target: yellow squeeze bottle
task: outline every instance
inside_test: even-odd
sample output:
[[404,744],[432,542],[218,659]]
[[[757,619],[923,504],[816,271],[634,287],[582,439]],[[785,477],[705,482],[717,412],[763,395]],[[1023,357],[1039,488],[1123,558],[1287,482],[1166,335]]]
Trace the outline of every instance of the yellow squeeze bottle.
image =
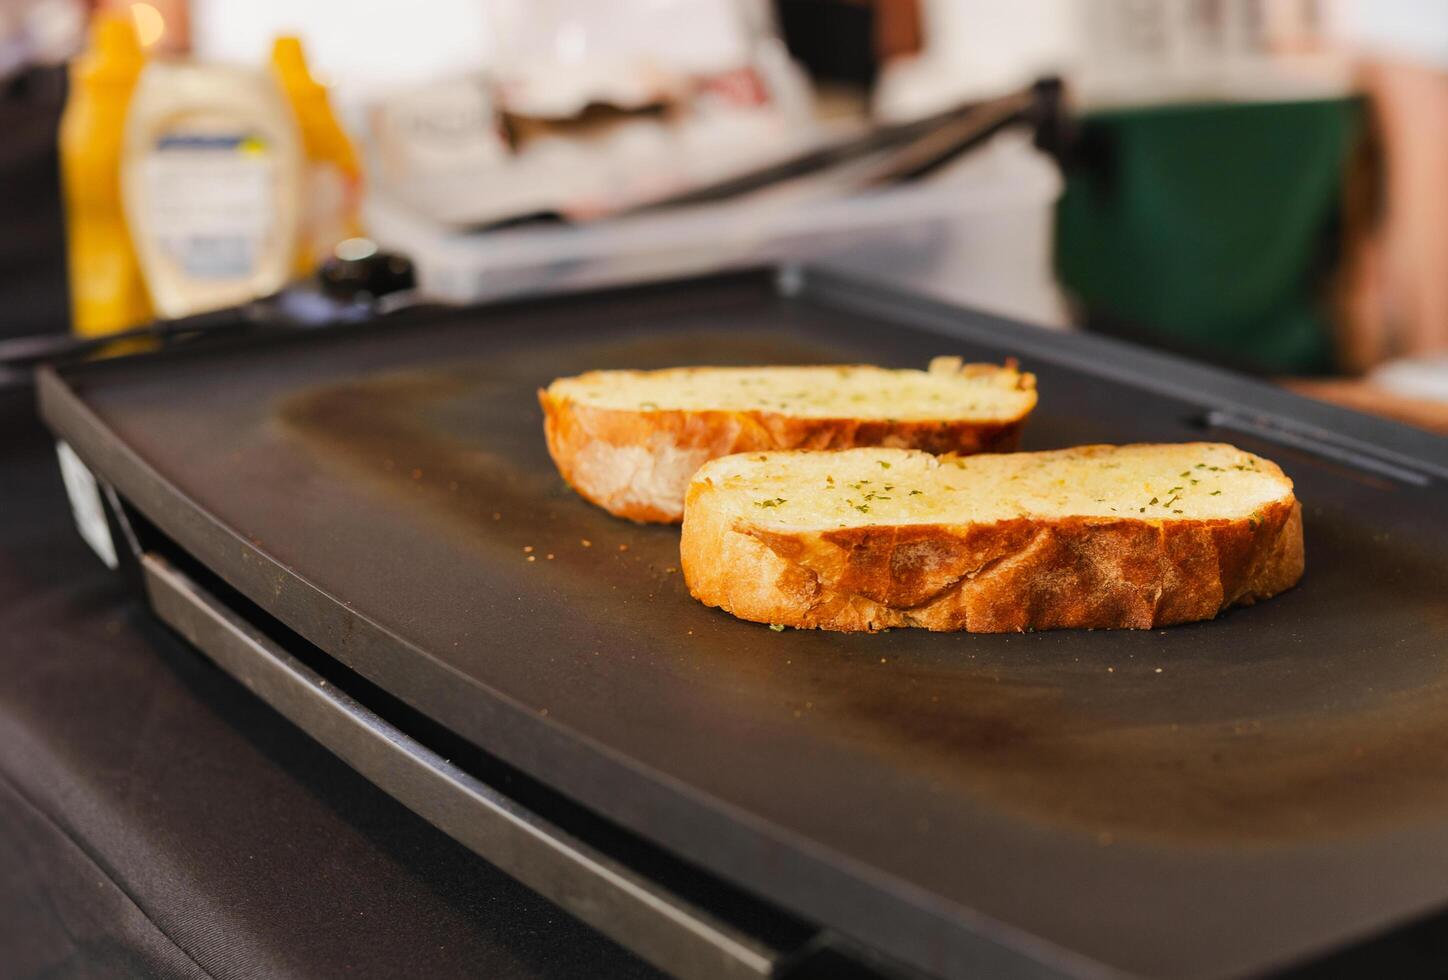
[[326,88],[311,76],[299,38],[284,35],[274,41],[271,58],[272,73],[289,102],[299,130],[307,165],[300,241],[296,254],[294,275],[309,276],[338,242],[361,234],[357,214],[363,176],[357,152],[333,113]]
[[150,321],[152,309],[124,215],[120,183],[120,162],[127,109],[135,86],[146,62],[130,17],[104,12],[94,20],[88,49],[71,64],[70,92],[60,125],[59,147],[66,220],[73,331],[81,336],[102,336]]

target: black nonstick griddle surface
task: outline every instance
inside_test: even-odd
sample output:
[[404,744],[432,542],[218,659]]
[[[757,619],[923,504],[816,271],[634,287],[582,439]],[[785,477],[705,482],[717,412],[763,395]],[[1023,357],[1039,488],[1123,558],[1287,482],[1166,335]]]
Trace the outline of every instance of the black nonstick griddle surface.
[[[809,275],[784,292],[764,273],[539,301],[274,342],[210,347],[87,366],[50,379],[43,394],[50,423],[147,516],[217,574],[335,657],[454,731],[664,847],[808,917],[935,972],[996,977],[1040,972],[1195,977],[1256,975],[1386,928],[1448,902],[1448,458],[1444,442],[1115,344],[1045,333]],[[943,352],[995,360],[1014,355],[1039,376],[1041,404],[1027,428],[1026,449],[1099,442],[1223,439],[1270,456],[1295,480],[1304,509],[1308,572],[1293,592],[1207,623],[1148,632],[1068,631],[1016,635],[776,633],[691,601],[678,570],[678,530],[617,521],[566,490],[546,455],[535,391],[555,376],[594,368],[852,361],[914,367]],[[1383,449],[1376,461],[1293,437],[1285,446],[1230,427],[1268,409],[1283,418],[1350,429],[1359,443]],[[1210,411],[1230,412],[1224,430],[1202,426]]]

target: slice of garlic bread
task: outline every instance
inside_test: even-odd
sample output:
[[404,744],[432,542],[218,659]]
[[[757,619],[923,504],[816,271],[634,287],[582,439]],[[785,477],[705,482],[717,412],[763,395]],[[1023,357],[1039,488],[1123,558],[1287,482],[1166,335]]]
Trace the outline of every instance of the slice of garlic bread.
[[901,627],[992,632],[1058,628],[1145,628],[1211,618],[1230,605],[1256,602],[1293,586],[1303,573],[1302,520],[1291,482],[1276,464],[1223,443],[1085,446],[1049,452],[937,457],[917,451],[875,448],[830,452],[749,453],[717,459],[699,468],[688,490],[681,540],[682,569],[693,596],[744,619],[794,627],[854,631]]
[[928,371],[888,369],[859,365],[733,368],[696,367],[649,371],[598,371],[556,380],[539,393],[549,450],[564,479],[585,498],[616,515],[643,522],[678,522],[690,476],[706,461],[736,452],[890,446],[960,454],[1015,449],[1023,422],[1036,404],[1035,376],[1017,371],[1013,365],[963,364],[959,358],[933,359]]

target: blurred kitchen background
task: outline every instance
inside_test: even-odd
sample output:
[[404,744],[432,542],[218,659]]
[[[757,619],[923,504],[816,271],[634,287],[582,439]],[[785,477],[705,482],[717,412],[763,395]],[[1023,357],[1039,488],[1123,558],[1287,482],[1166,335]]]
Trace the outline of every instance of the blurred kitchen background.
[[1438,0],[444,0],[416,3],[304,0],[0,0],[0,338],[63,332],[94,338],[287,290],[302,321],[381,302],[392,293],[454,303],[780,260],[815,261],[1036,324],[1107,333],[1279,380],[1307,393],[1448,432],[1448,4]]

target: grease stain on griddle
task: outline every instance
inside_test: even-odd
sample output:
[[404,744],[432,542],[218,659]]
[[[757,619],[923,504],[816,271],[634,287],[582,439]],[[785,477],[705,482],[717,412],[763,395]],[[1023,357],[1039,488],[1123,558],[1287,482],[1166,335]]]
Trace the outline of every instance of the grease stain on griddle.
[[[1174,643],[1184,630],[1212,630],[1212,623],[1144,634],[1102,632],[995,637],[929,635],[906,630],[875,637],[814,633],[765,634],[763,648],[737,631],[765,629],[699,608],[689,655],[709,659],[753,688],[777,692],[777,711],[810,705],[799,719],[880,754],[949,795],[985,797],[1025,819],[1073,826],[1099,840],[1160,839],[1203,845],[1261,845],[1343,834],[1440,811],[1448,797],[1448,682],[1441,660],[1404,661],[1367,689],[1359,681],[1401,637],[1353,633],[1353,602],[1416,603],[1448,581],[1448,559],[1362,539],[1363,527],[1318,511],[1308,526],[1308,578],[1301,587],[1338,593],[1341,641],[1329,656],[1261,657],[1251,649]],[[278,420],[318,453],[422,509],[456,535],[489,552],[504,549],[519,566],[525,544],[558,560],[529,566],[528,573],[580,575],[602,589],[629,577],[641,611],[657,603],[692,603],[677,573],[677,530],[611,520],[571,495],[547,459],[532,389],[488,366],[464,365],[370,377],[305,391],[278,406]],[[1328,548],[1381,557],[1382,567],[1316,569],[1311,552]],[[641,639],[665,641],[680,617],[632,612]],[[1448,633],[1448,603],[1439,603],[1442,615],[1421,628]],[[654,349],[644,366],[691,359]],[[1266,606],[1227,613],[1233,622],[1272,611]],[[640,363],[624,347],[606,361]],[[855,661],[887,660],[864,672]],[[1293,603],[1292,592],[1272,602]]]
[[[278,422],[320,454],[370,481],[378,490],[415,501],[429,514],[481,548],[521,546],[542,535],[565,566],[586,560],[567,544],[596,535],[597,515],[576,510],[577,498],[548,460],[535,390],[552,379],[554,367],[543,352],[527,349],[495,363],[476,362],[379,374],[307,389],[284,399],[275,409]],[[815,363],[823,357],[819,349],[768,333],[703,331],[685,337],[620,337],[591,345],[587,360],[598,368],[653,368],[692,363],[730,364]],[[607,544],[625,553],[631,544],[649,551],[621,557],[670,581],[667,587],[682,594],[681,578],[664,570],[678,561],[676,529],[609,519]],[[597,555],[585,567],[597,567]]]

